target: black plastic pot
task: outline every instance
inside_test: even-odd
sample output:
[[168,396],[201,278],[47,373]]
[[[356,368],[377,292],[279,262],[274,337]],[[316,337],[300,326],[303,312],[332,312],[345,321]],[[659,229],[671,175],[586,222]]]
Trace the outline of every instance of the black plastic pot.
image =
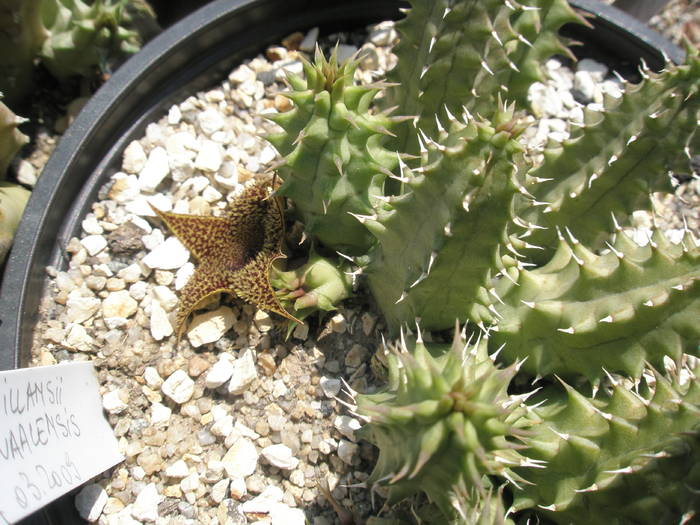
[[[38,308],[45,281],[46,265],[64,267],[63,250],[69,238],[79,233],[81,218],[87,213],[99,189],[118,168],[123,150],[130,141],[142,136],[146,125],[160,117],[168,107],[191,93],[220,81],[237,64],[294,31],[319,26],[324,33],[363,26],[381,20],[399,17],[400,0],[218,0],[210,3],[166,30],[120,68],[93,97],[64,136],[40,178],[29,202],[6,267],[0,295],[0,370],[25,366],[29,358],[33,328],[38,317]],[[604,57],[616,67],[636,67],[643,58],[651,68],[661,68],[664,54],[677,62],[682,60],[682,51],[625,14],[593,0],[576,0],[571,3],[592,16],[593,29],[566,28],[565,33],[587,44],[579,50],[587,56]],[[23,522],[63,524],[80,522],[70,496],[66,496]]]

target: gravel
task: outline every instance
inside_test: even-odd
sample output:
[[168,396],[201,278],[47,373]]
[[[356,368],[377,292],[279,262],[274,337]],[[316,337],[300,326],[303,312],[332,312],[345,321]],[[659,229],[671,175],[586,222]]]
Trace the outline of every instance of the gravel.
[[[244,524],[250,522],[319,525],[338,522],[335,512],[316,483],[324,477],[336,501],[363,517],[376,512],[367,490],[353,487],[366,481],[376,455],[373,448],[355,438],[361,422],[347,415],[340,401],[342,380],[358,392],[375,388],[369,365],[385,326],[363,297],[350,299],[332,317],[300,327],[285,341],[286,321],[229,297],[215,298],[194,316],[179,343],[174,333],[177,295],[194,271],[190,253],[156,219],[150,205],[182,213],[220,215],[245,184],[279,161],[273,149],[260,137],[273,128],[261,115],[288,109],[288,99],[278,96],[285,72],[301,72],[300,52],[277,46],[235,69],[222,84],[173,106],[125,149],[121,168],[102,189],[82,223],[82,235],[67,244],[68,268],[46,270],[50,277],[35,335],[34,365],[44,365],[69,360],[92,360],[98,371],[104,407],[127,460],[95,480],[75,498],[80,513],[103,524],[142,523]],[[604,94],[619,96],[621,84],[602,64],[583,60],[574,71],[554,58],[545,64],[549,79],[532,87],[530,98],[538,122],[525,137],[533,146],[569,137],[569,126],[582,122],[583,108],[599,109]],[[392,23],[386,21],[370,29],[358,77],[369,83],[394,63],[389,47],[397,36]],[[312,51],[318,30],[286,39]],[[700,189],[695,183],[682,186],[684,194],[696,203]],[[356,52],[355,38],[346,38],[339,52]],[[641,227],[650,224],[649,214],[634,216]],[[681,205],[671,200],[664,207],[677,214]],[[697,211],[687,215],[697,231]],[[672,218],[664,222],[667,227],[678,227]]]

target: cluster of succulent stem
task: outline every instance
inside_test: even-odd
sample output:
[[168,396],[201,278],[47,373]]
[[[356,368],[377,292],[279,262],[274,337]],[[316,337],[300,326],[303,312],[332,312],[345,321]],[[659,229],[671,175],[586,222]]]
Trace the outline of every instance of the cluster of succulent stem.
[[[689,229],[676,244],[654,230],[643,247],[625,233],[635,210],[652,211],[651,193],[672,191],[670,172],[688,173],[691,152],[700,150],[700,55],[688,46],[685,62],[654,73],[642,64],[639,84],[625,83],[622,97],[606,97],[603,111],[585,110],[584,122],[563,143],[551,142],[538,151],[523,143],[528,87],[543,77],[541,65],[555,54],[574,58],[557,31],[564,23],[585,23],[564,0],[411,0],[411,8],[399,23],[398,64],[385,81],[362,87],[354,82],[355,60],[341,64],[318,53],[301,76],[290,76],[292,110],[272,117],[282,130],[269,138],[285,159],[278,193],[290,199],[310,238],[354,262],[394,337],[417,324],[438,339],[457,322],[467,325],[473,344],[457,338],[448,351],[407,336],[388,354],[388,385],[378,393],[353,395],[355,413],[366,422],[361,435],[379,448],[378,462],[368,484],[387,487],[390,503],[422,491],[441,512],[438,523],[504,523],[516,512],[535,513],[557,523],[686,523],[700,518],[700,389],[693,365],[700,338],[700,246]],[[278,283],[290,301],[295,286]]]
[[96,0],[89,2],[78,0],[0,0],[0,47],[6,51],[0,57],[0,87],[11,104],[18,103],[33,91],[32,80],[35,60],[39,59],[52,75],[61,80],[71,76],[86,76],[98,69],[109,71],[109,61],[132,54],[140,48],[142,36],[134,27],[147,32],[148,20],[154,21],[153,14],[143,2],[131,0]]

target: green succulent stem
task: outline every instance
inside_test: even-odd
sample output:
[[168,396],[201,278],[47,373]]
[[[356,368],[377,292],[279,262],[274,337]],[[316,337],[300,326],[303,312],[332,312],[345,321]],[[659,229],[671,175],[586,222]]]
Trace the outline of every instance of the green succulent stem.
[[[284,308],[299,320],[303,320],[315,312],[325,312],[335,310],[340,303],[351,295],[352,289],[352,275],[347,264],[342,262],[334,263],[312,251],[307,262],[298,268],[288,271],[280,271],[274,265],[271,271],[270,282]],[[290,322],[288,333],[295,327],[297,323]]]
[[[542,63],[557,54],[574,58],[558,31],[566,23],[586,24],[564,0],[411,0],[406,17],[396,25],[401,37],[394,49],[399,62],[383,82],[361,87],[354,82],[355,62],[341,64],[317,54],[302,78],[290,77],[292,110],[272,117],[283,130],[269,139],[284,157],[282,194],[290,198],[310,238],[353,259],[394,337],[415,325],[439,338],[457,322],[467,323],[473,343],[458,340],[449,350],[407,337],[387,355],[386,386],[378,392],[355,395],[356,412],[366,423],[359,435],[379,448],[378,460],[368,482],[386,487],[390,504],[423,491],[439,512],[439,523],[502,523],[515,511],[532,512],[559,523],[677,523],[698,518],[700,478],[698,450],[698,381],[691,371],[700,338],[700,245],[687,227],[676,244],[654,228],[646,245],[637,244],[627,232],[633,212],[652,209],[650,194],[673,191],[669,172],[687,173],[690,159],[700,146],[700,52],[688,47],[685,62],[654,73],[642,65],[639,84],[625,83],[622,97],[606,96],[602,109],[584,108],[584,122],[562,143],[551,141],[542,149],[525,142],[530,123],[528,93],[534,81],[545,81]],[[285,300],[306,307],[318,301],[299,290],[300,275],[288,274]],[[524,394],[533,380],[542,382],[539,394]]]

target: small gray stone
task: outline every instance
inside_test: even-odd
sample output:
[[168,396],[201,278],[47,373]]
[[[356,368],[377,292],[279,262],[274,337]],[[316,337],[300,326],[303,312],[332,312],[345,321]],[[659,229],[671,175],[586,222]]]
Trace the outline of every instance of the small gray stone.
[[349,441],[345,440],[341,440],[338,444],[338,456],[345,464],[351,465],[357,460],[358,456],[358,445]]
[[577,72],[585,72],[589,74],[595,81],[600,82],[604,79],[608,72],[608,68],[606,65],[589,58],[585,58],[577,61],[576,66]]
[[320,384],[323,391],[326,397],[332,398],[337,395],[340,391],[341,387],[341,382],[339,379],[322,376],[320,380]]
[[311,53],[313,52],[316,46],[317,41],[319,34],[319,27],[313,27],[308,31],[299,45],[299,50]]
[[346,415],[338,415],[334,420],[334,426],[341,434],[347,438],[352,441],[356,441],[355,431],[360,429],[361,425],[359,420]]
[[93,483],[84,486],[75,497],[75,505],[80,516],[88,522],[96,522],[99,518],[108,500],[108,495],[104,488],[97,484]]
[[107,235],[107,242],[113,254],[128,254],[135,253],[145,248],[141,237],[147,232],[131,222],[126,222],[118,227]]

